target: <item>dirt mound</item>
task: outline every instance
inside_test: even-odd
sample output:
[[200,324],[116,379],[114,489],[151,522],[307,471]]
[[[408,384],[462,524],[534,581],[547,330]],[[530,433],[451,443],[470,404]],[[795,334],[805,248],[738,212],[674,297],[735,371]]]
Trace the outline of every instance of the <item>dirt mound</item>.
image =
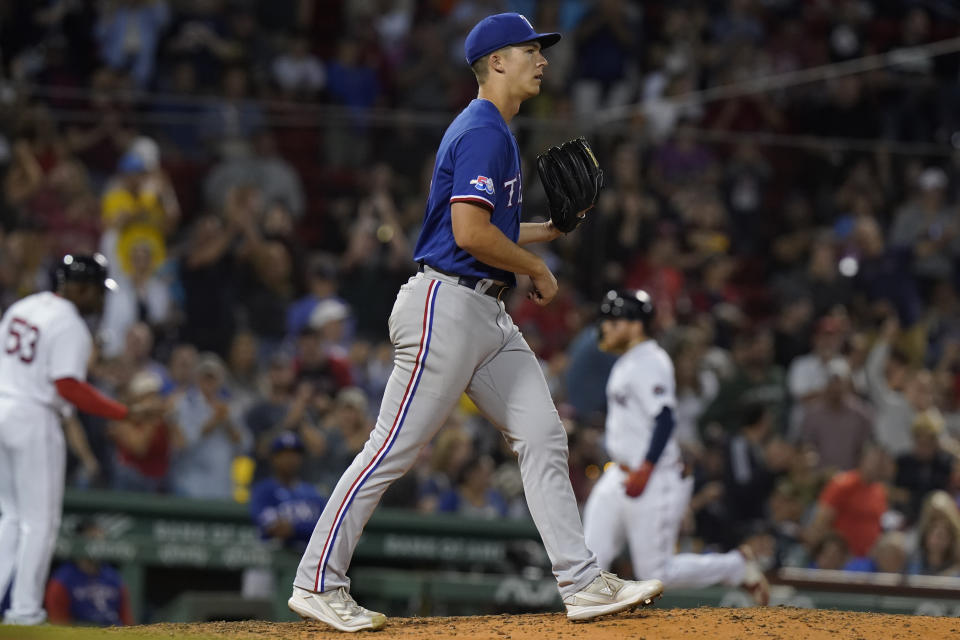
[[[561,614],[545,614],[428,618],[392,618],[383,630],[369,637],[378,639],[435,640],[450,638],[477,640],[519,640],[549,638],[568,640],[688,640],[760,638],[764,640],[891,640],[960,638],[960,620],[953,618],[936,618],[780,607],[743,609],[705,608],[695,609],[649,609],[605,618],[589,623],[571,623]],[[316,622],[280,623],[246,621],[191,624],[157,624],[104,633],[104,638],[132,637],[145,638],[223,638],[277,640],[343,640],[346,636]]]

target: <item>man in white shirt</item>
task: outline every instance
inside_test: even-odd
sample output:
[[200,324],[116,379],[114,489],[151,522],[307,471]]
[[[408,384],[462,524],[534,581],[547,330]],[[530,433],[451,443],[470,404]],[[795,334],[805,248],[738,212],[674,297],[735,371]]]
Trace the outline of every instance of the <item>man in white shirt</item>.
[[841,319],[833,316],[824,316],[818,321],[813,339],[813,348],[810,352],[794,359],[790,364],[787,376],[787,384],[793,405],[791,410],[789,427],[792,435],[796,435],[803,418],[803,411],[810,402],[818,399],[824,394],[830,379],[829,370],[830,366],[841,367],[846,364],[840,350],[844,340],[843,323]]

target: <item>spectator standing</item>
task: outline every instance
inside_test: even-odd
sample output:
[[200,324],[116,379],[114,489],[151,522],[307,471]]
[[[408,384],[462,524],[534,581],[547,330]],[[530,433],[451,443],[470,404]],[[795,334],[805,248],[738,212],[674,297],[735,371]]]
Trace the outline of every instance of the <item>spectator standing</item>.
[[889,235],[889,243],[893,246],[911,249],[914,257],[913,272],[928,292],[934,281],[950,278],[953,272],[953,260],[956,256],[958,231],[955,214],[947,205],[945,198],[948,181],[946,173],[940,167],[928,167],[917,178],[917,194],[899,209],[893,221]]
[[341,472],[346,469],[353,457],[363,448],[373,426],[373,422],[368,413],[368,401],[362,390],[356,387],[347,387],[338,391],[332,409],[325,422],[325,430],[335,429],[340,432],[346,444],[346,460],[339,461],[342,465]]
[[107,340],[104,339],[103,357],[115,356],[112,361],[108,361],[103,370],[103,377],[116,388],[124,388],[135,375],[142,371],[149,371],[161,377],[166,388],[168,384],[169,375],[166,367],[152,357],[154,346],[154,335],[149,325],[143,322],[136,322],[126,331],[122,345],[122,351],[116,354],[108,354],[106,348]]
[[165,0],[113,0],[106,3],[95,28],[95,35],[99,43],[102,57],[112,69],[122,72],[128,72],[139,89],[147,89],[153,78],[157,48],[164,29],[170,19],[170,12]]
[[168,362],[169,380],[162,391],[164,396],[178,397],[192,387],[195,381],[196,364],[198,355],[196,347],[190,344],[181,343],[173,347]]
[[831,530],[835,531],[855,556],[866,556],[882,532],[881,519],[888,507],[887,490],[884,484],[888,476],[889,456],[880,448],[872,444],[864,448],[858,468],[850,471],[839,473],[830,480],[819,496],[817,507],[806,533],[807,540],[815,546],[821,544]]
[[247,443],[247,434],[230,413],[228,395],[224,386],[226,371],[219,357],[210,352],[199,355],[196,372],[196,385],[187,390],[175,403],[174,418],[183,435],[182,447],[175,452],[170,474],[173,491],[180,495],[193,498],[228,499],[232,497],[231,469],[234,458],[245,450]]
[[228,208],[230,192],[238,188],[256,188],[260,195],[261,202],[266,205],[280,201],[296,220],[303,216],[306,205],[303,185],[299,174],[293,166],[279,154],[274,136],[265,130],[255,134],[251,131],[246,134],[253,137],[254,145],[252,151],[245,148],[237,149],[211,170],[203,185],[204,193],[207,204],[217,210]]
[[226,354],[236,327],[234,310],[236,301],[236,289],[234,283],[234,245],[241,230],[234,220],[224,220],[218,216],[208,215],[197,220],[189,233],[180,267],[181,282],[185,293],[184,308],[186,322],[182,329],[183,340],[199,349],[213,351],[219,354]]
[[236,62],[223,72],[220,97],[209,104],[205,112],[201,117],[201,133],[204,137],[209,148],[225,158],[237,157],[249,153],[249,140],[264,128],[264,114],[260,106],[250,99],[250,82],[248,69]]
[[323,64],[310,50],[310,41],[308,35],[304,33],[297,33],[288,38],[286,51],[274,59],[271,70],[273,81],[279,86],[285,97],[291,99],[310,100],[325,88],[326,74]]
[[[318,255],[309,261],[307,269],[307,293],[290,305],[287,311],[286,325],[288,338],[295,338],[308,323],[314,310],[321,301],[331,299],[346,305],[345,301],[337,295],[338,287],[338,272],[335,257],[327,255]],[[355,322],[352,317],[346,320],[348,335],[352,335],[352,328]]]
[[115,444],[115,454],[113,488],[125,491],[164,492],[167,488],[171,451],[179,442],[179,431],[167,421],[165,402],[160,394],[164,381],[154,372],[141,371],[132,378],[127,388],[130,405],[137,408],[133,415],[124,420],[110,423],[108,431]]
[[318,305],[311,314],[309,323],[301,332],[297,342],[296,364],[298,381],[312,383],[314,393],[325,395],[332,400],[338,391],[353,384],[349,360],[339,346],[326,339],[331,335],[336,335],[336,327],[331,325],[344,322],[348,315],[348,308],[343,304],[334,300],[327,300]]
[[102,199],[102,220],[105,230],[102,242],[105,253],[117,258],[112,264],[113,273],[119,271],[129,275],[134,272],[132,251],[134,246],[145,245],[149,252],[150,274],[166,260],[166,235],[175,229],[180,213],[179,205],[172,185],[160,167],[159,149],[152,139],[140,136],[131,144],[118,163],[117,173],[105,187]]
[[138,322],[144,322],[153,327],[164,327],[171,318],[172,306],[169,284],[157,274],[157,265],[153,258],[154,247],[148,241],[137,241],[129,249],[130,273],[122,272],[116,274],[117,288],[109,293],[106,299],[103,317],[99,334],[104,341],[104,353],[107,358],[118,355],[123,345],[123,340],[131,326]]
[[796,430],[803,418],[804,411],[809,403],[822,397],[829,380],[829,369],[835,360],[842,360],[841,349],[844,339],[843,320],[835,316],[823,316],[817,323],[811,352],[793,359],[787,373],[787,383],[792,403],[790,419],[790,431]]
[[885,321],[879,337],[870,351],[865,364],[865,372],[870,400],[876,408],[875,434],[878,442],[893,456],[898,456],[909,451],[911,447],[910,428],[917,413],[932,408],[934,399],[933,394],[934,379],[928,370],[911,370],[906,356],[898,350],[893,349],[893,342],[898,334],[898,321],[891,317]]
[[731,376],[721,381],[717,394],[700,417],[701,434],[706,430],[717,428],[722,432],[732,432],[739,423],[740,413],[746,405],[757,403],[764,404],[771,409],[774,419],[774,430],[783,434],[788,400],[783,371],[773,363],[772,336],[767,328],[751,331],[743,331],[738,334],[733,345],[734,371]]
[[56,259],[68,253],[80,252],[91,253],[97,250],[101,233],[98,202],[91,185],[88,172],[84,165],[75,159],[65,158],[55,165],[44,178],[42,188],[30,199],[29,208],[47,234],[50,243],[49,256]]
[[584,425],[602,425],[606,406],[606,383],[616,358],[613,354],[604,353],[597,347],[598,329],[593,323],[581,329],[571,342],[567,350],[569,361],[565,375],[565,383],[567,400],[574,409],[578,420]]
[[810,401],[804,412],[799,428],[799,440],[817,453],[818,467],[824,469],[846,471],[854,468],[860,459],[862,450],[873,438],[873,419],[870,407],[853,392],[849,365],[842,359],[834,359],[827,366],[827,384],[819,398]]
[[947,490],[955,463],[955,457],[941,448],[940,439],[944,429],[944,420],[936,409],[917,414],[912,423],[911,432],[914,447],[910,452],[900,455],[896,460],[896,473],[893,484],[896,489],[896,502],[901,505],[909,522],[914,522],[919,516],[925,498],[937,490]]
[[864,302],[871,305],[890,305],[896,312],[901,326],[909,329],[920,319],[922,308],[922,298],[913,274],[913,253],[909,247],[887,246],[877,221],[873,218],[861,218],[854,224],[853,237],[857,268],[854,285],[858,298],[865,298]]
[[577,79],[574,85],[573,93],[577,114],[588,114],[602,108],[623,105],[630,100],[635,89],[630,80],[636,71],[632,66],[641,25],[641,16],[638,7],[625,0],[601,0],[583,16],[574,34],[577,50]]
[[236,333],[231,344],[228,357],[229,374],[228,385],[232,392],[231,406],[242,414],[261,396],[261,387],[259,359],[259,343],[255,335],[248,331]]
[[333,102],[346,108],[351,117],[344,124],[331,130],[326,139],[325,149],[328,162],[334,166],[359,168],[369,159],[369,129],[366,121],[365,110],[376,106],[381,97],[381,88],[376,69],[371,61],[370,48],[352,35],[342,36],[337,45],[336,56],[327,63],[327,91]]
[[741,534],[746,534],[752,526],[763,521],[767,514],[767,502],[774,489],[778,474],[788,469],[792,449],[780,440],[770,440],[772,433],[773,415],[769,408],[761,404],[751,404],[744,409],[739,433],[730,439],[727,449],[727,461],[724,482],[724,496],[727,506],[727,511],[735,527],[741,529]]

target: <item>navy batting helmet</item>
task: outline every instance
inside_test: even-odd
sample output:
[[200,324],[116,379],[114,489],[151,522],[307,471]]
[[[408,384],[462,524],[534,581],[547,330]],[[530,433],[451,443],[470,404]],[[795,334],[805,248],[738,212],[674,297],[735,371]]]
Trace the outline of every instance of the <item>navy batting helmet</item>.
[[55,275],[57,287],[67,282],[74,282],[98,284],[107,289],[116,289],[116,283],[107,274],[108,263],[105,257],[98,252],[92,255],[66,254],[56,268]]
[[600,317],[621,318],[631,320],[640,320],[647,328],[655,315],[655,309],[652,299],[648,293],[642,290],[611,290],[606,293],[600,306]]

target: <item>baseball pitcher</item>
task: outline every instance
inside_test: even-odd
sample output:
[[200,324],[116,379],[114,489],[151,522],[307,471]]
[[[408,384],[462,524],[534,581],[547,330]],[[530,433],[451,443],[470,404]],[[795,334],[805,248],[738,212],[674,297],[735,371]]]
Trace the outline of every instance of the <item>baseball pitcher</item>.
[[544,306],[557,294],[557,281],[541,259],[522,245],[551,240],[576,227],[596,200],[603,177],[588,145],[580,139],[550,150],[538,160],[538,170],[555,189],[550,201],[552,221],[544,224],[521,223],[522,181],[519,150],[508,125],[523,101],[538,94],[547,63],[542,50],[560,40],[560,34],[536,32],[524,16],[509,13],[490,16],[476,25],[466,39],[465,54],[479,82],[479,94],[449,126],[438,149],[423,226],[414,254],[421,271],[400,288],[388,324],[395,351],[395,366],[384,395],[377,422],[365,446],[338,482],[316,527],[298,569],[289,606],[294,612],[344,631],[381,628],[385,623],[385,615],[362,608],[350,597],[347,570],[361,531],[387,487],[414,464],[419,450],[434,437],[464,390],[489,420],[501,430],[518,456],[527,502],[548,552],[569,619],[587,619],[648,603],[663,590],[659,580],[625,581],[601,570],[584,541],[581,522],[568,474],[567,439],[538,362],[503,306],[503,293],[516,284],[516,273],[531,277],[534,300]]

